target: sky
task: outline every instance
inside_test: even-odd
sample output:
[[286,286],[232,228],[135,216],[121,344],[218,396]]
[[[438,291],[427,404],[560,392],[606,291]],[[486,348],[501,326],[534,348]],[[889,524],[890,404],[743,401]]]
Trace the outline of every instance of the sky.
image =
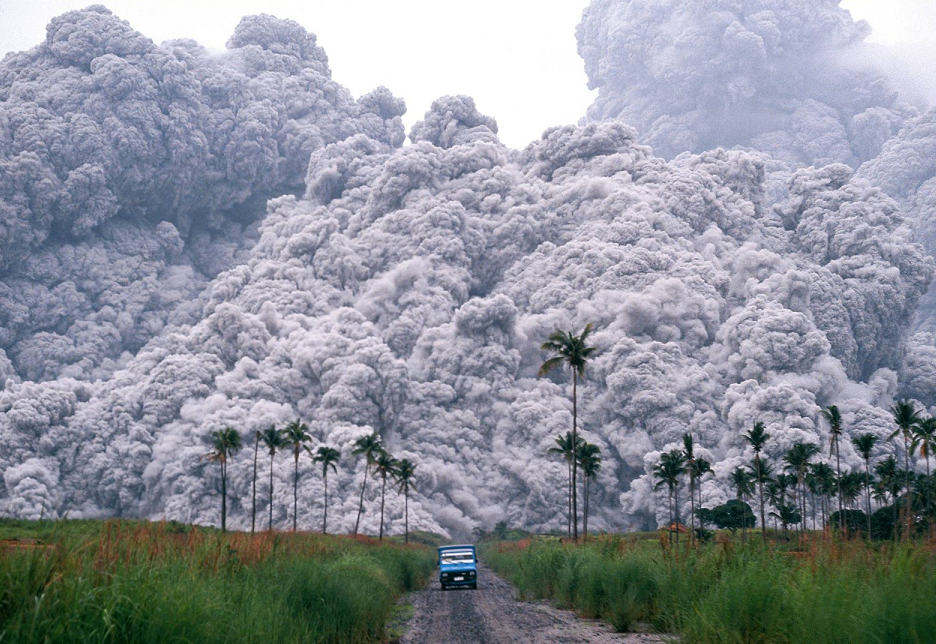
[[[408,111],[404,119],[408,128],[425,113],[433,99],[446,94],[472,95],[481,111],[497,118],[502,142],[519,149],[538,137],[546,127],[578,122],[597,93],[587,89],[584,65],[576,50],[575,28],[589,0],[234,0],[105,0],[101,3],[157,43],[170,38],[191,37],[211,49],[222,50],[242,15],[265,13],[295,20],[315,34],[329,56],[333,77],[357,97],[382,84],[406,100]],[[842,5],[874,27],[870,41],[882,47],[882,59],[906,97],[920,104],[936,102],[936,65],[936,0],[843,0]],[[31,48],[44,39],[46,23],[56,15],[92,4],[94,0],[0,0],[0,54]]]

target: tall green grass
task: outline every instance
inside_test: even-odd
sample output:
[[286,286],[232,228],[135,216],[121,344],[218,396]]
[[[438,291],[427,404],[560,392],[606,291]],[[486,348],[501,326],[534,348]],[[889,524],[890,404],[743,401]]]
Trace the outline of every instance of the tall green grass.
[[753,544],[718,544],[678,558],[646,547],[636,547],[617,537],[582,546],[537,541],[488,547],[483,554],[493,568],[511,580],[524,596],[554,599],[557,604],[611,622],[620,632],[632,629],[637,622],[648,623],[660,631],[679,634],[686,643],[917,644],[936,641],[936,554],[925,544],[874,549],[862,543],[814,545],[808,552],[786,552]]
[[63,642],[294,642],[359,643],[380,641],[397,595],[422,585],[435,565],[429,548],[382,544],[363,539],[314,535],[223,535],[206,530],[170,531],[164,526],[107,524],[94,539],[82,540],[70,535],[36,547],[0,549],[0,643]]

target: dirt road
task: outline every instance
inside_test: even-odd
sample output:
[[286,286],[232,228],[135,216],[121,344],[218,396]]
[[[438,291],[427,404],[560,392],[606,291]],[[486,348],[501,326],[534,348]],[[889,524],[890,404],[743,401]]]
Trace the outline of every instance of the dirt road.
[[458,644],[574,644],[578,643],[611,644],[651,644],[671,641],[659,635],[613,633],[612,627],[596,621],[579,619],[573,612],[557,610],[545,602],[522,602],[517,600],[514,587],[483,566],[479,570],[479,590],[457,589],[442,591],[437,581],[424,590],[413,595],[414,614],[401,644],[435,644],[444,642]]

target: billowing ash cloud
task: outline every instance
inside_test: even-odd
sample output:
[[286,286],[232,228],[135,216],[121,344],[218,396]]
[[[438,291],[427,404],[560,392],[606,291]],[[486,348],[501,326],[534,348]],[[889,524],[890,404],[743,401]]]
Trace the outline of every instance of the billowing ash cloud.
[[855,53],[871,29],[864,21],[855,22],[836,0],[715,0],[646,2],[639,0],[592,0],[577,31],[579,51],[584,60],[590,87],[600,89],[598,98],[588,111],[588,120],[620,119],[634,126],[657,153],[669,159],[684,151],[698,152],[719,147],[743,146],[761,150],[792,166],[845,163],[854,167],[877,155],[884,143],[914,111],[899,102],[879,72],[857,64]]
[[[692,428],[705,453],[719,463],[703,491],[709,500],[725,499],[731,465],[748,456],[739,436],[758,418],[769,426],[772,456],[797,440],[826,441],[817,406],[838,403],[850,427],[887,432],[885,405],[896,394],[903,339],[934,270],[894,201],[841,164],[792,172],[778,191],[764,154],[718,150],[664,161],[638,142],[636,130],[617,122],[553,128],[521,153],[507,149],[496,138],[496,124],[465,97],[440,98],[411,133],[412,145],[398,148],[360,132],[312,152],[304,194],[271,199],[247,257],[210,281],[197,312],[158,333],[106,381],[91,384],[72,378],[9,384],[0,396],[0,469],[8,471],[0,497],[4,513],[26,516],[48,513],[140,515],[217,522],[217,467],[204,460],[206,433],[229,424],[245,432],[303,417],[318,441],[342,448],[344,457],[332,488],[334,530],[351,529],[362,470],[349,453],[354,438],[376,430],[394,454],[416,460],[419,472],[410,525],[458,534],[502,520],[536,529],[563,528],[565,466],[545,452],[571,424],[570,384],[563,378],[536,379],[540,344],[549,331],[596,324],[599,350],[581,392],[583,434],[606,453],[593,504],[595,528],[619,528],[650,523],[655,509],[646,474],[656,456]],[[252,452],[248,447],[231,464],[232,524],[249,525]],[[301,461],[300,525],[316,526],[321,510],[321,480],[305,458]],[[292,460],[280,454],[276,462],[276,522],[286,525]],[[377,489],[372,484],[363,526],[376,530]],[[389,507],[391,530],[400,529],[403,502],[393,493]],[[398,110],[389,94],[371,97],[384,116]],[[261,514],[266,512],[267,482],[260,478]],[[855,467],[861,463],[846,445],[843,460]]]
[[404,103],[381,88],[355,102],[347,90],[332,80],[325,53],[299,24],[265,15],[244,18],[229,41],[227,53],[215,57],[192,41],[171,41],[158,46],[100,5],[58,16],[48,25],[46,41],[30,51],[7,55],[0,66],[0,346],[20,379],[39,380],[65,376],[87,379],[108,375],[168,324],[195,321],[199,314],[198,294],[217,273],[247,259],[247,250],[256,238],[257,214],[268,197],[302,190],[309,154],[329,144],[362,133],[388,147],[402,144]]

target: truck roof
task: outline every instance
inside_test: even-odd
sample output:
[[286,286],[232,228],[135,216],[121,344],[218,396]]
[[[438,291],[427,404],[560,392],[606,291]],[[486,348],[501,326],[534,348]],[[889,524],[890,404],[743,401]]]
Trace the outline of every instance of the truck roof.
[[474,550],[475,546],[471,544],[464,544],[462,545],[451,545],[439,546],[437,550],[458,549],[469,549]]

